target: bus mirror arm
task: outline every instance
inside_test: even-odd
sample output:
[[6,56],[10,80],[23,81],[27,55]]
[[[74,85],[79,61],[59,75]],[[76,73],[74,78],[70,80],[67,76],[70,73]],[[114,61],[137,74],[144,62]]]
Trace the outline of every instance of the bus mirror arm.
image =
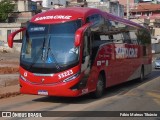
[[8,40],[8,46],[11,48],[13,48],[13,41],[16,34],[18,34],[18,33],[23,31],[27,29],[26,28],[22,28],[18,30],[14,32],[13,31],[10,35],[9,33]]

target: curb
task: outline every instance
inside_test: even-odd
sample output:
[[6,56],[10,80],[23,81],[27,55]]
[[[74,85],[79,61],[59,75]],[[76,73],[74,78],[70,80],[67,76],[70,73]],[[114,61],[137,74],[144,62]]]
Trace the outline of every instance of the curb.
[[21,94],[20,92],[7,92],[9,93],[0,94],[0,99],[4,98],[13,97],[14,97]]
[[21,94],[19,90],[20,89],[19,84],[15,85],[14,85],[0,88],[0,99],[4,98],[13,97]]

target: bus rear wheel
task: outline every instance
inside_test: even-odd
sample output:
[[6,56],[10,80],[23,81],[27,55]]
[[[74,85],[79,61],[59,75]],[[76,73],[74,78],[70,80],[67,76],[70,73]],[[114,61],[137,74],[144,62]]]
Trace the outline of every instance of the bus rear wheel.
[[103,76],[100,74],[98,78],[98,81],[96,87],[96,91],[93,92],[92,95],[93,98],[100,98],[103,94],[105,86],[105,84]]

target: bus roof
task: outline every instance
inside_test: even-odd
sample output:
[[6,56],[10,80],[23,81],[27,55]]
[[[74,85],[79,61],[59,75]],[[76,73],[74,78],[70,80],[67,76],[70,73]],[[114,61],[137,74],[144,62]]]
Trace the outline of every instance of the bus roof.
[[113,20],[119,22],[120,22],[133,26],[144,28],[144,27],[138,24],[133,22],[119,17],[106,12],[104,12],[100,10],[95,8],[79,7],[67,7],[69,8],[64,8],[48,10],[49,11],[43,12],[38,14],[33,17],[32,18],[30,21],[31,22],[42,24],[50,24],[63,23],[69,21],[80,19],[82,19],[84,22],[88,16],[95,14],[100,14],[106,18],[107,19]]
[[118,22],[125,23],[125,24],[138,27],[145,28],[145,27],[141,25],[126,19],[116,16],[106,12],[103,13],[106,15],[104,15],[106,19],[113,20]]
[[67,8],[64,8],[49,10],[45,12],[40,13],[34,16],[30,21],[31,22],[42,24],[46,24],[61,23],[74,20],[79,19],[85,20],[86,17],[93,14],[97,13],[101,13],[103,12],[98,9],[91,8],[81,7],[71,7]]

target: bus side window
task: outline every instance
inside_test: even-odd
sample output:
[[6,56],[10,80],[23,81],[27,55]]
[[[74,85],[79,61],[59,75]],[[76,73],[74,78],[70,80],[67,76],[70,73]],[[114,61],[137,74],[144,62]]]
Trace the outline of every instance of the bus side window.
[[86,18],[86,23],[94,22],[94,15],[92,15]]
[[100,40],[101,40],[100,35],[98,33],[94,33],[93,36],[94,41],[97,40],[95,41]]
[[109,20],[107,19],[106,18],[104,22],[103,29],[104,31],[102,32],[108,32],[111,28],[111,24]]
[[100,24],[104,24],[104,18],[99,14],[95,14],[93,15],[92,15],[86,18],[86,23],[92,22]]
[[138,39],[142,45],[150,44],[151,43],[150,38],[151,40],[150,35],[150,34],[147,30],[139,29],[138,32],[138,36],[137,34]]
[[88,16],[86,19],[86,23],[89,23],[90,21]]
[[113,41],[113,35],[109,35],[108,37],[110,38],[108,39]]
[[138,45],[137,37],[135,31],[130,31],[130,36],[132,44]]
[[139,29],[136,35],[137,35],[138,40],[140,45],[144,46],[143,47],[143,56],[145,56],[151,53],[148,52],[148,48],[146,46],[151,43],[151,39],[150,34],[147,30],[143,29]]
[[123,43],[122,34],[121,33],[117,33],[110,36],[112,38],[113,35],[113,42],[116,43]]
[[122,35],[123,35],[124,43],[126,43],[131,44],[131,40],[130,37],[129,32],[123,32]]
[[86,33],[84,37],[83,51],[83,58],[82,62],[84,63],[85,62],[85,58],[90,55],[91,44],[90,43],[90,35],[89,37]]
[[109,23],[110,24],[109,29],[111,31],[118,31],[119,27],[118,29],[118,23],[114,21],[110,20]]

